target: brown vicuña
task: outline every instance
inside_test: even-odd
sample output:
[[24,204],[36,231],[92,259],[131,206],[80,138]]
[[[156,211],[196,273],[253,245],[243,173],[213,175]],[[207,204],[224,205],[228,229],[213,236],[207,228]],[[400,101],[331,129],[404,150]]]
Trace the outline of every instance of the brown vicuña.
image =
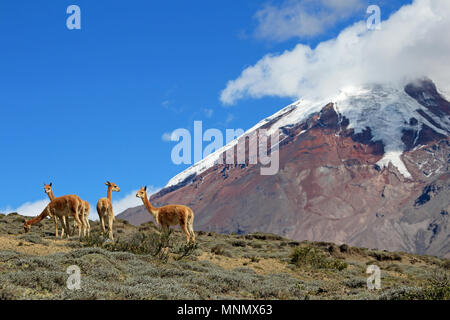
[[[52,183],[51,181],[48,185],[44,183],[44,191],[48,196],[51,202],[54,198],[55,200],[55,197],[52,190]],[[56,216],[49,216],[53,219],[55,227],[55,236],[58,237],[58,217]],[[61,239],[64,235],[64,225],[65,221],[62,224],[61,231]],[[64,221],[65,219],[65,217],[61,217]]]
[[[90,205],[88,201],[82,200],[83,204],[83,207],[82,216],[79,218],[84,222],[83,235],[86,236],[86,231],[89,237],[90,234],[90,226],[89,219]],[[55,197],[52,188],[52,183],[51,181],[48,185],[44,183],[44,190],[45,192],[48,196],[51,202]],[[58,228],[57,217],[53,216],[56,231],[55,232],[57,238],[58,236]],[[64,235],[64,229],[63,224],[61,231],[61,239]],[[75,227],[79,226],[78,225],[75,220],[74,223],[74,227]],[[63,217],[63,220],[65,220],[65,217]]]
[[108,186],[107,193],[107,197],[99,199],[97,205],[97,210],[99,217],[101,228],[103,233],[106,233],[105,228],[105,219],[108,219],[108,224],[109,238],[114,241],[113,232],[113,223],[115,218],[111,199],[112,197],[112,192],[119,192],[120,188],[114,183],[108,181],[104,184]]
[[169,227],[175,225],[179,225],[186,236],[186,241],[189,242],[192,238],[192,242],[195,242],[195,234],[193,228],[194,218],[194,214],[191,208],[184,205],[167,205],[159,208],[153,207],[149,200],[147,196],[147,187],[141,187],[136,196],[142,199],[145,206],[148,211],[154,218],[157,224],[160,225],[165,233]]
[[82,215],[83,207],[83,203],[80,197],[76,195],[68,195],[55,198],[49,203],[39,216],[29,220],[25,220],[24,227],[25,232],[28,232],[33,224],[35,224],[39,222],[48,216],[53,217],[58,217],[65,230],[66,234],[70,236],[70,226],[67,219],[69,216],[73,216],[77,224],[78,224],[79,232],[78,236],[81,237],[81,230],[84,224],[84,222],[78,218]]

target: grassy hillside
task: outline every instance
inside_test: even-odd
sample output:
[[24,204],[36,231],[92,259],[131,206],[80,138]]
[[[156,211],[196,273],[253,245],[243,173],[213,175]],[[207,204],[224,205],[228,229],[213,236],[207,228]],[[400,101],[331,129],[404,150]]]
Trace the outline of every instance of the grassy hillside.
[[[152,222],[136,227],[121,220],[115,222],[116,243],[108,242],[100,235],[98,222],[91,222],[92,236],[80,242],[76,237],[62,240],[54,237],[53,221],[46,219],[31,228],[31,232],[25,234],[22,227],[24,218],[17,214],[0,215],[0,299],[450,299],[449,275],[450,261],[430,256],[420,256],[399,252],[394,253],[327,243],[296,242],[269,234],[232,235],[198,232],[197,246],[186,246],[182,234],[177,230],[168,235],[161,235]],[[368,290],[366,268],[372,264],[378,265],[381,270],[381,290]],[[68,275],[65,270],[71,265],[77,265],[81,270],[81,290],[69,290],[66,286]]]

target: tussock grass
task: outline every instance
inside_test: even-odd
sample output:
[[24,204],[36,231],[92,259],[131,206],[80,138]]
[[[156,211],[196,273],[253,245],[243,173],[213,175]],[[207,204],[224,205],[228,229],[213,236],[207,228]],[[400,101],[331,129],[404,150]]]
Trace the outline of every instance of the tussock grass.
[[[449,299],[448,270],[450,265],[448,259],[372,250],[324,242],[296,242],[274,235],[255,233],[247,235],[223,235],[211,232],[197,232],[197,244],[186,245],[184,235],[177,229],[163,235],[152,222],[136,227],[117,218],[115,224],[115,242],[108,241],[101,233],[97,222],[91,222],[91,236],[79,241],[76,236],[64,241],[54,237],[54,226],[50,219],[44,220],[27,234],[23,232],[23,217],[14,215],[0,215],[0,238],[13,240],[23,245],[10,250],[0,251],[0,299],[243,299]],[[381,269],[382,290],[368,291],[366,269],[368,264],[378,264]],[[70,290],[65,286],[69,275],[65,272],[70,265],[77,265],[81,271],[81,290]],[[33,247],[41,247],[45,243],[49,253],[38,255],[32,251]],[[65,251],[50,251],[56,245],[66,247]]]
[[324,253],[317,249],[311,246],[305,246],[303,247],[295,248],[291,255],[291,263],[292,263],[298,266],[306,266],[317,269],[334,269],[340,271],[347,268],[348,264],[343,261],[339,259],[335,259],[331,257],[327,257]]

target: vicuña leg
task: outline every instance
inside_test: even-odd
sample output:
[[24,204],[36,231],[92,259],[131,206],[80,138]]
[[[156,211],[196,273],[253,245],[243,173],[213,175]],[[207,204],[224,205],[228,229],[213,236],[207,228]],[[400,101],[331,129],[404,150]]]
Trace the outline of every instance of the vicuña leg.
[[192,242],[195,242],[196,239],[195,234],[193,228],[193,219],[191,218],[188,224],[188,228],[191,235]]
[[68,221],[69,220],[67,220],[63,217],[59,217],[59,219],[62,225],[64,230],[65,230],[65,234],[66,234],[68,238],[70,234],[70,227]]
[[54,222],[55,228],[55,236],[57,237],[59,236],[58,227],[57,217],[55,216],[52,217]]
[[103,214],[101,215],[99,215],[100,224],[103,235],[104,234],[106,233],[104,221],[104,217]]
[[66,217],[63,216],[62,219],[62,223],[61,236],[59,237],[63,238],[65,233],[64,230],[65,232],[64,226],[65,220],[66,222]]
[[112,207],[111,209],[108,216],[108,228],[109,238],[112,240],[114,240],[113,233],[113,229],[114,215]]
[[[85,217],[85,225],[87,229],[87,234],[89,238],[90,235],[90,225],[89,220],[88,213],[86,213],[84,219]],[[86,236],[86,231],[85,234]]]
[[81,238],[81,233],[83,227],[84,229],[84,223],[82,219],[81,220],[78,214],[76,214],[75,213],[74,218],[77,224],[78,228],[78,237]]
[[189,243],[190,238],[190,234],[188,230],[187,223],[188,222],[183,222],[185,223],[181,223],[180,225],[182,229],[185,234],[186,238],[186,242]]

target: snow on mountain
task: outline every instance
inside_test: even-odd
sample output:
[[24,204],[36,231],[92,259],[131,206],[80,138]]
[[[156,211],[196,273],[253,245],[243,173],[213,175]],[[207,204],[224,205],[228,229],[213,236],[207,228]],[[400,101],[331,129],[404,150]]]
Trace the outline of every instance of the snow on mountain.
[[410,119],[414,118],[418,120],[417,127],[420,129],[424,123],[440,134],[447,135],[448,133],[440,129],[419,114],[416,110],[421,110],[425,113],[443,128],[450,128],[450,123],[435,116],[406,93],[402,88],[384,85],[373,85],[340,92],[342,93],[334,100],[337,111],[349,119],[350,123],[349,128],[354,128],[357,134],[366,128],[370,128],[374,141],[379,140],[383,141],[385,153],[384,157],[377,163],[381,166],[386,166],[390,163],[396,167],[405,177],[410,178],[411,176],[400,157],[406,148],[402,140],[403,130],[410,128]]
[[[349,128],[353,128],[356,134],[370,127],[373,141],[381,140],[384,145],[385,154],[378,163],[381,167],[386,166],[390,163],[397,168],[402,175],[407,178],[412,177],[403,162],[401,156],[405,150],[405,146],[402,140],[403,130],[411,128],[410,120],[416,118],[417,138],[423,124],[446,136],[450,133],[450,119],[436,116],[406,93],[403,87],[392,85],[385,85],[375,84],[365,86],[344,88],[334,97],[317,100],[302,99],[282,109],[271,116],[261,121],[245,132],[243,136],[247,135],[269,123],[271,124],[266,134],[272,134],[281,128],[294,126],[307,119],[309,115],[319,111],[328,103],[332,102],[337,113],[349,119]],[[240,138],[237,138],[174,177],[167,183],[166,187],[177,185],[192,176],[198,175],[217,163],[223,152],[235,146]],[[422,116],[417,110],[421,110],[427,117]]]

